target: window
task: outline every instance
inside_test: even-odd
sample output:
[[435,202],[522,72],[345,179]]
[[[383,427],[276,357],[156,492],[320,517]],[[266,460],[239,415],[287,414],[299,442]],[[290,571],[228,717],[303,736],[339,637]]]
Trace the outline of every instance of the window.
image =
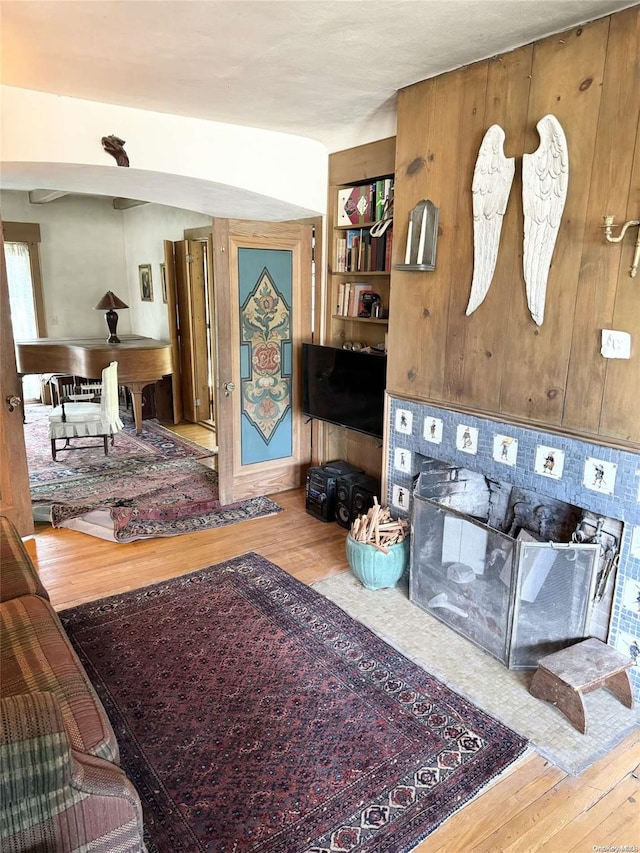
[[[44,317],[38,247],[40,236],[39,225],[31,223],[4,223],[3,228],[5,236],[5,254],[14,340],[19,341],[45,336]],[[41,399],[41,381],[39,376],[28,376],[23,378],[23,392],[25,400]]]

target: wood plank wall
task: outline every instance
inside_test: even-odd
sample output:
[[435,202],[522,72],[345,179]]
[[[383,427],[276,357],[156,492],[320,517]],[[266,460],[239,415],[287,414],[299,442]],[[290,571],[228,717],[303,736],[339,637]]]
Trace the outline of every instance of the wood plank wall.
[[[604,214],[615,214],[617,223],[640,218],[640,5],[511,52],[408,87],[399,93],[395,175],[394,263],[402,263],[410,211],[420,199],[429,198],[441,209],[435,272],[393,272],[391,284],[388,389],[395,394],[548,428],[634,449],[640,446],[640,279],[628,275],[637,231],[631,228],[622,244],[606,243],[601,225]],[[521,192],[522,155],[538,148],[537,121],[549,112],[556,116],[566,132],[570,156],[568,196],[548,282],[544,325],[535,326],[527,307],[522,269],[523,220]],[[485,301],[469,318],[465,316],[473,270],[472,176],[483,133],[497,122],[506,132],[505,154],[516,159],[516,173],[504,222],[495,276]],[[604,359],[600,354],[601,329],[625,330],[633,335],[631,360]]]

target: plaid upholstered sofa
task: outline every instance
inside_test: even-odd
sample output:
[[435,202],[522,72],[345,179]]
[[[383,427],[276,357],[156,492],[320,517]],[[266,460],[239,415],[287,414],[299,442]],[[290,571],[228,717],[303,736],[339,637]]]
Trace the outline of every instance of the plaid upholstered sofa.
[[89,850],[110,853],[144,851],[141,805],[137,793],[118,764],[119,754],[115,735],[102,705],[66,635],[20,537],[7,519],[0,516],[0,848],[3,852],[64,853]]

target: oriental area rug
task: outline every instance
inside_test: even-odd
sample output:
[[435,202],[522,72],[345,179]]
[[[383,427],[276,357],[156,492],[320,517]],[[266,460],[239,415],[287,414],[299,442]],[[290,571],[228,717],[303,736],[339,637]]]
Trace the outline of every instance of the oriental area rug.
[[396,651],[324,597],[253,552],[191,574],[61,612],[60,617],[114,725],[121,751],[122,765],[141,795],[149,853],[334,853],[407,853],[526,751],[526,740],[464,699]]
[[81,444],[95,442],[95,448],[59,452],[56,462],[52,458],[50,441],[48,437],[48,417],[52,408],[44,405],[26,405],[24,431],[30,481],[32,485],[47,483],[63,483],[69,480],[98,473],[123,460],[140,459],[147,461],[151,458],[162,459],[191,458],[198,459],[212,456],[215,452],[183,438],[164,427],[155,420],[143,420],[142,434],[137,436],[131,414],[123,409],[120,414],[124,424],[123,430],[115,436],[114,446],[109,445],[109,454],[105,458],[101,440],[89,439]]
[[109,517],[115,541],[128,542],[136,539],[176,535],[195,532],[277,513],[281,508],[267,497],[255,497],[224,506],[219,503],[217,473],[194,459],[151,459],[147,462],[137,459],[114,461],[100,471],[60,483],[52,482],[31,486],[31,497],[34,514],[41,518],[40,508],[45,508],[48,519],[54,527],[65,525],[71,520],[85,518],[100,510]]

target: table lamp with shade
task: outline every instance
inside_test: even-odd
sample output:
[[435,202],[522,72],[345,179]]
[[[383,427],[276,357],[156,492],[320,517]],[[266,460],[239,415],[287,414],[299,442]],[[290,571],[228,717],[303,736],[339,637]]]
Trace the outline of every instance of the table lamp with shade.
[[129,307],[111,291],[107,291],[107,293],[103,296],[95,307],[96,310],[106,310],[105,317],[110,334],[107,343],[120,343],[120,339],[116,336],[116,331],[118,319],[118,315],[114,309],[125,309]]

